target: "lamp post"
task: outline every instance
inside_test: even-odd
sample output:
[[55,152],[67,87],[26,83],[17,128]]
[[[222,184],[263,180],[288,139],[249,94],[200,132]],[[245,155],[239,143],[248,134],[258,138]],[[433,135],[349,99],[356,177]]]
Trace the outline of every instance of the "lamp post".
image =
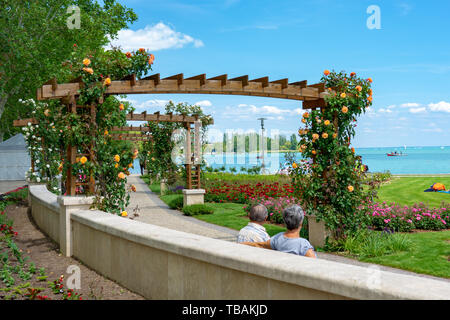
[[261,138],[260,142],[261,158],[261,170],[263,174],[265,174],[267,170],[265,169],[264,156],[264,130],[265,132],[264,124],[264,120],[266,120],[266,118],[259,118],[257,119],[261,121]]

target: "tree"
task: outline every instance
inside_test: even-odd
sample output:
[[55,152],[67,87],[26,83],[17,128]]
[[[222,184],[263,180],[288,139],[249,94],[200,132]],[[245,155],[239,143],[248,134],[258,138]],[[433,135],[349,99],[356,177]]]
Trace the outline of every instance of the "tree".
[[[62,82],[67,80],[72,73],[70,68],[62,68],[73,55],[85,56],[89,53],[101,48],[109,42],[108,38],[114,38],[118,31],[126,27],[137,19],[136,13],[113,0],[103,0],[103,7],[94,0],[40,0],[30,1],[2,0],[0,6],[0,141],[14,134],[18,130],[12,126],[12,121],[18,117],[24,117],[31,116],[18,99],[35,98],[37,88],[52,77],[56,77]],[[67,24],[67,19],[73,13],[67,10],[71,6],[77,6],[80,10],[80,29],[70,29]]]

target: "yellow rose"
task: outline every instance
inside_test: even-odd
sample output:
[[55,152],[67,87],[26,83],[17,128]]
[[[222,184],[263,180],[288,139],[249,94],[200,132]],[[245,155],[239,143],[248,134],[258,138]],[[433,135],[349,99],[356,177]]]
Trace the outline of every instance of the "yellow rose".
[[296,169],[298,167],[296,163],[294,162],[292,165],[293,168]]
[[348,107],[344,106],[343,106],[341,110],[343,113],[347,113],[348,111]]
[[77,164],[80,160],[80,158],[78,157],[76,157],[76,160],[75,160]]
[[301,122],[304,123],[306,123],[306,119],[304,118],[302,118]]
[[337,134],[335,132],[333,135],[333,138],[336,138],[337,136]]
[[114,157],[114,161],[117,162],[121,161],[120,160],[120,156],[119,155],[115,155]]
[[326,126],[330,125],[330,121],[329,120],[325,120],[324,123]]
[[328,133],[324,132],[323,134],[322,132],[322,137],[323,139],[327,139],[328,137]]
[[83,71],[87,72],[91,74],[93,74],[93,69],[91,68],[85,68],[87,67],[83,68]]
[[127,211],[122,211],[121,216],[123,217],[127,217],[128,216]]
[[86,58],[84,60],[83,58],[83,63],[86,67],[91,63],[90,59]]
[[104,133],[105,136],[109,134],[108,130],[105,130]]
[[117,168],[118,168],[119,164],[117,162],[114,167]]
[[340,96],[342,98],[346,98],[346,93],[341,93]]
[[107,77],[104,82],[104,85],[107,86],[111,85],[111,79],[108,77]]
[[80,161],[83,165],[84,164],[87,162],[87,159],[84,155],[83,157],[81,157]]
[[130,168],[134,165],[131,163],[127,166]]
[[350,185],[347,187],[347,188],[349,192],[353,192],[354,191],[354,187]]
[[119,105],[119,108],[122,112],[124,109],[124,105],[122,103]]

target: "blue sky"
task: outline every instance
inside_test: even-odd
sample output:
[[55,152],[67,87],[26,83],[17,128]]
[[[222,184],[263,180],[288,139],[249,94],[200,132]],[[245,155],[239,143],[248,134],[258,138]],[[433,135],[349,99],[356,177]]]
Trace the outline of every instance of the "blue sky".
[[[153,71],[164,77],[183,72],[186,77],[204,73],[209,77],[227,73],[229,78],[248,74],[250,79],[266,76],[273,80],[287,77],[292,81],[308,80],[311,84],[319,81],[324,69],[354,71],[361,77],[373,79],[373,106],[369,112],[360,117],[353,145],[357,147],[408,146],[450,146],[450,36],[449,1],[334,1],[330,0],[300,1],[246,1],[242,0],[214,1],[180,1],[118,0],[123,4],[134,9],[140,19],[127,30],[123,30],[116,41],[125,50],[147,48],[156,56]],[[218,132],[234,129],[259,129],[258,117],[269,118],[266,124],[267,130],[276,129],[285,134],[296,133],[300,125],[299,109],[302,103],[288,100],[252,97],[209,95],[133,95],[128,97],[139,111],[155,112],[162,109],[167,100],[201,104],[215,119],[214,129]],[[371,5],[378,5],[381,15],[381,29],[368,29],[366,22],[370,15],[366,9]]]

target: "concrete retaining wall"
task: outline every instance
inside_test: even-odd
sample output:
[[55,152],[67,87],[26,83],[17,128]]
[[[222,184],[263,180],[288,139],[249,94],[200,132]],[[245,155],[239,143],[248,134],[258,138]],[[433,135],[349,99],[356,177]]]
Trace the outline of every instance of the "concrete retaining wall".
[[[72,254],[91,268],[149,299],[450,299],[450,286],[445,282],[425,278],[399,274],[324,260],[307,258],[279,252],[251,247],[168,229],[93,210],[77,210],[70,213],[69,226],[65,230],[71,230],[70,238]],[[50,234],[45,228],[55,225],[47,220],[59,220],[50,207],[43,208],[38,198],[42,193],[31,187],[33,217],[36,209],[39,216],[48,215],[48,219],[35,220],[41,229]]]

